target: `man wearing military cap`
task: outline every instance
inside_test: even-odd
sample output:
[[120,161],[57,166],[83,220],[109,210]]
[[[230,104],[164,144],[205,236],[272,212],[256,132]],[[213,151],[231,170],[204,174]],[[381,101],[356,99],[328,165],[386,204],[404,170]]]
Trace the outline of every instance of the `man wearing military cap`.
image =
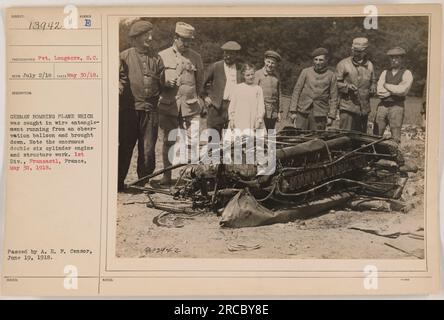
[[229,107],[231,93],[236,84],[242,82],[242,77],[239,66],[236,65],[238,54],[242,47],[235,41],[228,41],[221,46],[223,53],[223,59],[214,63],[209,66],[205,75],[204,83],[205,101],[207,112],[207,128],[217,130],[221,139],[222,129],[227,128],[228,120],[228,105]]
[[274,129],[277,121],[281,120],[280,99],[280,80],[276,72],[277,65],[282,59],[277,51],[269,50],[264,53],[264,67],[256,71],[255,76],[255,83],[261,87],[263,92],[265,109],[264,122],[266,129]]
[[[175,35],[173,45],[159,53],[165,66],[165,85],[161,93],[158,106],[159,110],[159,121],[160,127],[163,133],[163,162],[164,168],[172,166],[168,156],[170,148],[174,146],[175,141],[169,141],[168,136],[170,131],[179,128],[187,130],[188,147],[192,138],[199,142],[199,137],[191,137],[191,123],[199,124],[200,115],[203,104],[201,98],[203,86],[203,63],[200,55],[190,47],[194,38],[195,27],[183,22],[177,22],[175,30]],[[166,171],[160,182],[161,185],[167,186],[171,184],[171,171]]]
[[294,121],[295,127],[304,130],[325,130],[326,125],[330,125],[336,116],[337,104],[337,82],[335,74],[332,70],[328,69],[328,63],[329,53],[327,49],[323,48],[317,48],[312,52],[313,66],[303,69],[294,88],[289,110],[291,119]]
[[123,191],[124,183],[130,164],[134,147],[137,141],[138,147],[137,173],[139,178],[151,174],[155,168],[155,147],[158,131],[158,114],[157,107],[162,84],[161,77],[164,71],[164,66],[161,58],[154,50],[152,42],[152,24],[145,20],[138,20],[131,25],[128,35],[134,46],[120,53],[119,92],[119,139],[118,162],[118,190]]
[[374,134],[381,136],[383,135],[387,125],[389,125],[392,139],[399,143],[401,140],[401,129],[404,116],[405,100],[413,82],[412,72],[405,68],[404,63],[404,57],[406,53],[404,49],[400,47],[395,47],[387,52],[390,62],[390,69],[382,72],[379,78],[377,86],[377,92],[378,96],[381,100],[377,108],[374,126]]
[[367,57],[368,39],[363,37],[353,39],[352,48],[352,55],[340,61],[337,66],[336,71],[337,82],[339,94],[340,123],[339,125],[341,129],[358,131],[366,133],[367,131],[368,114],[370,113],[370,96],[376,93],[376,81],[373,64]]

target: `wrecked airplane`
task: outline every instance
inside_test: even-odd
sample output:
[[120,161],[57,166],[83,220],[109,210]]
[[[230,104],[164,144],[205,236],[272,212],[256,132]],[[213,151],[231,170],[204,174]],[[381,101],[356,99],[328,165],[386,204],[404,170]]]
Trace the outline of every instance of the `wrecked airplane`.
[[[337,130],[319,131],[303,131],[290,127],[284,127],[275,137],[276,169],[272,175],[258,175],[257,165],[248,164],[216,164],[212,165],[180,164],[159,171],[147,177],[149,179],[167,170],[180,169],[180,175],[174,187],[169,190],[148,188],[143,188],[149,199],[147,206],[173,213],[187,213],[203,211],[212,211],[222,216],[219,224],[223,227],[249,227],[277,223],[282,223],[315,216],[331,210],[350,205],[369,207],[375,203],[391,210],[402,210],[402,203],[399,199],[408,178],[407,172],[417,170],[406,163],[396,143],[390,139],[354,132]],[[153,201],[151,194],[162,193],[166,198],[162,201]]]

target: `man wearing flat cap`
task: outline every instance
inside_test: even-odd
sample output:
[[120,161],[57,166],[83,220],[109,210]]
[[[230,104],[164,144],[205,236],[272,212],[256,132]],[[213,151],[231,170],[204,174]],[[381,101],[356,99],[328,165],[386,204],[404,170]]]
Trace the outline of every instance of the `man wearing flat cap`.
[[264,67],[261,69],[256,71],[255,76],[255,83],[261,87],[263,92],[265,109],[264,121],[265,127],[267,130],[275,128],[276,122],[281,119],[280,100],[280,80],[276,72],[277,65],[282,59],[280,55],[275,51],[270,50],[265,52],[264,57]]
[[119,92],[119,139],[118,162],[118,190],[123,191],[124,183],[130,164],[134,147],[137,141],[138,147],[137,173],[139,179],[152,173],[155,168],[155,147],[158,131],[158,114],[157,107],[162,84],[161,77],[164,71],[164,66],[161,58],[153,49],[152,40],[153,24],[144,20],[138,20],[131,25],[128,36],[134,46],[120,53]]
[[[183,22],[177,22],[175,30],[175,35],[173,45],[159,53],[163,61],[165,68],[165,85],[161,93],[158,106],[159,112],[159,124],[163,134],[163,164],[165,169],[171,165],[168,155],[170,148],[175,145],[175,141],[170,141],[168,138],[170,131],[176,129],[185,129],[187,133],[186,141],[189,148],[191,140],[199,141],[199,136],[190,137],[192,132],[191,127],[192,123],[199,124],[201,110],[203,103],[201,99],[203,84],[203,63],[200,54],[190,48],[193,40],[195,30],[193,26]],[[159,183],[164,186],[171,185],[171,171],[167,171]],[[193,131],[196,136],[200,133]]]
[[223,53],[223,60],[218,61],[210,65],[207,70],[204,81],[205,102],[207,110],[207,128],[216,130],[221,138],[223,129],[227,128],[228,120],[228,105],[229,107],[231,93],[236,84],[242,82],[242,77],[239,66],[236,65],[238,54],[242,47],[235,41],[228,41],[221,46]]
[[303,69],[294,88],[289,110],[291,119],[293,120],[296,128],[304,130],[325,130],[326,126],[331,124],[336,117],[337,105],[338,101],[337,96],[337,82],[335,73],[328,68],[328,61],[329,53],[327,49],[323,48],[317,48],[312,52],[313,66]]
[[366,133],[367,131],[368,114],[370,113],[370,96],[376,93],[376,79],[372,62],[367,57],[368,39],[363,37],[353,39],[352,48],[352,55],[340,61],[337,66],[336,71],[337,82],[339,94],[340,124],[340,129],[358,131]]
[[395,47],[387,52],[390,62],[390,69],[382,72],[379,78],[377,86],[377,92],[378,96],[381,100],[377,108],[374,126],[374,134],[382,136],[388,124],[390,128],[391,136],[398,144],[401,142],[401,129],[404,116],[405,100],[413,82],[413,77],[411,71],[405,68],[404,63],[404,57],[406,53],[404,49],[400,47]]

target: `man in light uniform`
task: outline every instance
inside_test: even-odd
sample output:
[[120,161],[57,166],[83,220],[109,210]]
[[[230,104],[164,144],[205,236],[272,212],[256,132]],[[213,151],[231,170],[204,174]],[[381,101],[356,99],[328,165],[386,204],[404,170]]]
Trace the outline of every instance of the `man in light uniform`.
[[368,39],[362,37],[353,39],[352,48],[352,55],[340,61],[337,66],[336,71],[337,84],[339,93],[340,125],[340,129],[359,131],[365,133],[367,132],[368,115],[370,112],[370,96],[376,93],[376,81],[373,64],[367,57]]
[[[195,136],[191,137],[191,123],[199,124],[201,109],[203,104],[201,99],[203,86],[203,63],[200,54],[190,48],[194,37],[194,27],[183,22],[177,22],[175,30],[175,35],[173,45],[159,53],[163,61],[165,68],[165,85],[161,93],[158,107],[159,111],[159,124],[163,134],[163,159],[164,169],[172,165],[168,155],[171,147],[176,143],[167,139],[171,130],[179,128],[187,130],[187,145],[189,145],[191,140],[199,141],[199,132],[194,132]],[[171,171],[166,171],[159,183],[164,186],[171,185]]]
[[384,70],[380,75],[377,86],[377,93],[381,100],[378,106],[375,118],[374,129],[374,134],[381,136],[383,135],[387,125],[389,125],[392,139],[399,143],[401,140],[401,129],[404,117],[405,99],[410,89],[413,82],[413,78],[412,74],[404,65],[404,57],[406,53],[404,49],[400,47],[396,47],[386,52],[390,60],[390,70]]

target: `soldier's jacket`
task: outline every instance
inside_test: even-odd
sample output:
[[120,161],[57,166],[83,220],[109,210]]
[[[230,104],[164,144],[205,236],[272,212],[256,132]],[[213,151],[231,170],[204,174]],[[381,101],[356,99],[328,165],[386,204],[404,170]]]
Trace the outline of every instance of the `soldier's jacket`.
[[163,61],[164,67],[165,81],[176,79],[177,86],[173,88],[164,87],[161,92],[158,107],[159,113],[172,116],[176,116],[180,113],[184,117],[200,113],[201,109],[199,97],[201,96],[203,84],[203,63],[200,55],[191,49],[189,49],[183,54],[179,53],[173,46],[160,52],[159,54]]
[[265,118],[272,119],[277,119],[280,111],[280,81],[278,77],[274,74],[265,74],[265,69],[263,68],[256,71],[255,76],[255,83],[259,85],[263,90],[265,109]]
[[318,72],[316,72],[313,66],[303,69],[294,88],[289,109],[290,112],[299,112],[303,114],[309,114],[311,111],[315,117],[329,117],[334,119],[336,115],[337,103],[337,81],[334,72],[328,69]]
[[[363,63],[359,64],[354,61],[351,56],[340,61],[337,66],[336,71],[337,85],[339,93],[339,109],[348,111],[356,114],[367,115],[370,111],[370,89],[372,86],[376,86],[376,79],[372,62],[365,59]],[[348,88],[347,84],[353,84],[358,88],[358,92],[354,92]]]

